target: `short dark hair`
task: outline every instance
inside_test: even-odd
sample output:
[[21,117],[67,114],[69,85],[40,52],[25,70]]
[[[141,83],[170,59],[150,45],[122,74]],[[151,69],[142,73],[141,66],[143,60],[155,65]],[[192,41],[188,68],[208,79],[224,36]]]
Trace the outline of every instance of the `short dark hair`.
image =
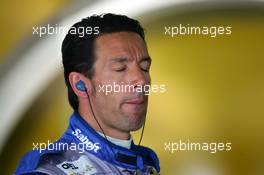
[[[75,23],[68,32],[62,43],[62,59],[64,70],[64,75],[65,81],[68,91],[68,99],[71,106],[77,112],[79,104],[78,99],[76,95],[72,89],[69,80],[69,74],[72,72],[77,72],[81,73],[87,77],[91,79],[93,75],[93,66],[95,61],[94,52],[94,42],[97,37],[108,33],[123,32],[132,32],[137,33],[145,42],[145,37],[144,30],[138,21],[130,18],[124,15],[119,15],[109,13],[105,14],[99,15],[94,15],[83,19],[79,22]],[[74,27],[75,29],[82,28],[88,28],[88,27],[93,29],[97,27],[100,33],[85,33],[81,36],[71,31]]]

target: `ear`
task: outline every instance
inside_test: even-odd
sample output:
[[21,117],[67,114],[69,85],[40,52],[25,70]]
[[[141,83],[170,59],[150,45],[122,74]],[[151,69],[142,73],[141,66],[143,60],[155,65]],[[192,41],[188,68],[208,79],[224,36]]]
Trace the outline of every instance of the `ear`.
[[[86,77],[82,74],[77,72],[71,72],[69,75],[69,81],[71,85],[71,87],[76,95],[79,97],[83,98],[87,98],[87,94],[88,92],[88,95],[91,95],[92,94],[91,90],[92,92],[92,87],[91,80]],[[80,91],[82,90],[77,89],[76,85],[79,80],[80,82],[80,80],[84,82],[86,90],[87,90],[87,93],[85,91]]]

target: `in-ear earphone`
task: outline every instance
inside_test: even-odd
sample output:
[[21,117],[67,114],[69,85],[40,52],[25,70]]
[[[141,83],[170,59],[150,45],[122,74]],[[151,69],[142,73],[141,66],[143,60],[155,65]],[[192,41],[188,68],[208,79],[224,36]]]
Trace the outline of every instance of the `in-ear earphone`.
[[81,91],[85,92],[87,90],[83,81],[81,80],[79,80],[76,84],[76,88]]

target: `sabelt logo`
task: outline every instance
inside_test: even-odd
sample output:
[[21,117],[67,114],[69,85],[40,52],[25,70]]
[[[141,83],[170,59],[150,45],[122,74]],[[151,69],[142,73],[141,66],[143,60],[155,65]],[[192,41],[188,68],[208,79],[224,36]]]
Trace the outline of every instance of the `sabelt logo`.
[[75,131],[72,131],[72,134],[78,138],[88,151],[89,150],[93,150],[96,154],[99,149],[100,149],[99,144],[100,143],[94,143],[90,141],[87,137],[88,136],[83,135],[80,129],[75,129]]

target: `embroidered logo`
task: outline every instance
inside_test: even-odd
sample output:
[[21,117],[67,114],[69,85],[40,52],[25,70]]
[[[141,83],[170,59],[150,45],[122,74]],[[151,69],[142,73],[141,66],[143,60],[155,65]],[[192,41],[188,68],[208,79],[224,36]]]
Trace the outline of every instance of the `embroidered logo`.
[[80,129],[74,129],[76,130],[72,131],[72,133],[84,146],[85,144],[85,148],[88,150],[93,150],[96,154],[97,152],[100,148],[99,145],[101,145],[97,142],[95,143],[91,142],[84,134],[83,135]]
[[69,175],[91,175],[95,173],[97,173],[97,171],[93,164],[92,163],[88,158],[87,156],[83,155],[77,160],[75,161],[66,161],[61,163],[57,165],[56,166],[65,173]]

